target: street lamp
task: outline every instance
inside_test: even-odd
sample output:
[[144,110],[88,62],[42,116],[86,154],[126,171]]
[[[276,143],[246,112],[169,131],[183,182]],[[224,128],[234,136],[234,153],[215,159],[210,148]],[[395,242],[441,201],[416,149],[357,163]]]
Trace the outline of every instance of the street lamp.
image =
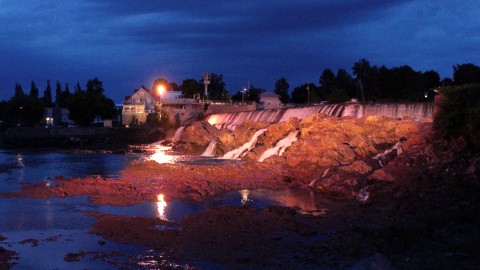
[[162,99],[162,97],[164,94],[166,90],[165,86],[162,84],[160,84],[159,86],[158,84],[157,91],[160,99]]

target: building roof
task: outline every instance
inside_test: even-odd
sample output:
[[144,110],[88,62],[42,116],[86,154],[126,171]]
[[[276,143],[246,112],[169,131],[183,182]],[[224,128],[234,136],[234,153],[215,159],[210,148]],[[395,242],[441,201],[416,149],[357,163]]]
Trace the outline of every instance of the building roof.
[[279,96],[272,92],[268,91],[262,93],[261,92],[260,97],[279,97]]

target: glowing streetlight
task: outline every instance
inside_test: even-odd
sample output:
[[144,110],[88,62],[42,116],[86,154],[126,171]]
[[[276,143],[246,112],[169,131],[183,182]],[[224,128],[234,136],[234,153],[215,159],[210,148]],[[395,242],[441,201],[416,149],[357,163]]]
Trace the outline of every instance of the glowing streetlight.
[[159,95],[160,99],[161,99],[164,94],[166,90],[165,86],[162,84],[161,84],[157,86],[157,91]]

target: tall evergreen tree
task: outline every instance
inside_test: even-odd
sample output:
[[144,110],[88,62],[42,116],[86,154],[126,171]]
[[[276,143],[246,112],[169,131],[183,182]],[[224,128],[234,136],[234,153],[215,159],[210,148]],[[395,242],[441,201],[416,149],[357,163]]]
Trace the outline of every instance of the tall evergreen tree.
[[31,83],[30,93],[30,97],[37,99],[39,96],[39,90],[35,83],[34,82],[33,80]]
[[81,92],[82,90],[79,82],[77,82],[75,89],[75,93]]
[[15,86],[15,92],[14,96],[15,98],[19,98],[24,96],[24,93],[22,87],[19,83],[16,83]]
[[55,98],[55,102],[56,106],[59,106],[62,98],[61,95],[62,97],[62,90],[61,85],[59,81],[56,81],[56,85],[55,92],[56,93]]
[[65,84],[65,88],[64,92],[68,95],[70,94],[70,91],[68,83]]
[[43,99],[46,107],[50,107],[53,106],[52,99],[52,92],[50,82],[51,81],[47,80],[47,86],[44,92],[44,94]]

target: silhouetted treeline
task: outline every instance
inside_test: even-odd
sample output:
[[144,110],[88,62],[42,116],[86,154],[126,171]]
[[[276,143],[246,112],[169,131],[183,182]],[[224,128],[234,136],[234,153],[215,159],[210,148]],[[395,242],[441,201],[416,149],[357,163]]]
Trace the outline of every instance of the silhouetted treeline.
[[[295,87],[290,92],[290,85],[285,77],[276,80],[273,90],[283,103],[305,104],[323,102],[338,103],[356,99],[360,101],[410,101],[415,102],[432,101],[434,97],[434,89],[444,86],[480,83],[480,67],[470,63],[453,66],[453,79],[449,78],[441,79],[439,74],[435,71],[431,70],[423,72],[417,71],[407,65],[390,68],[383,66],[372,66],[368,60],[361,59],[353,64],[350,74],[346,69],[339,69],[336,73],[328,68],[321,73],[317,83],[308,82]],[[250,87],[240,90],[230,98],[234,101],[258,101],[261,93],[267,91],[266,89],[256,88],[252,85]],[[179,87],[187,98],[194,95],[192,93],[201,93],[203,88],[202,82],[191,79],[186,81]],[[221,89],[222,96],[219,100],[230,100],[224,93],[224,84],[214,89]]]
[[45,108],[54,107],[63,107],[69,109],[69,118],[78,125],[87,126],[92,123],[97,115],[103,119],[112,118],[115,110],[115,103],[104,95],[103,83],[96,78],[89,80],[86,84],[86,89],[81,89],[80,84],[77,84],[72,94],[67,83],[63,89],[60,82],[57,81],[55,87],[55,100],[52,99],[52,88],[49,80],[41,98],[39,95],[39,90],[34,81],[31,81],[30,90],[27,95],[20,84],[16,83],[13,97],[9,100],[0,102],[0,119],[4,126],[33,126],[45,123]]

